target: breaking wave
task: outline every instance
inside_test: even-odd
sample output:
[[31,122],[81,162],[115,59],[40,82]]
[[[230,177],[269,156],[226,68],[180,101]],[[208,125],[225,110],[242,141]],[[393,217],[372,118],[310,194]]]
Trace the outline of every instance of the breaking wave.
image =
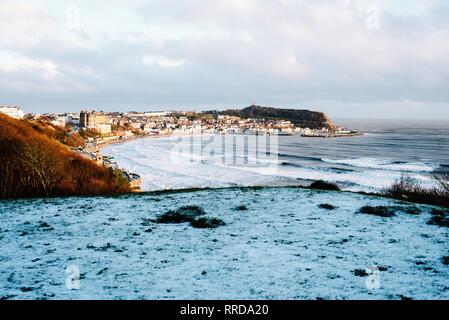
[[[309,154],[303,150],[297,151],[305,154],[295,154],[295,149],[283,150],[263,155],[259,158],[255,157],[251,154],[239,153],[229,156],[225,153],[204,154],[197,148],[193,153],[188,150],[174,148],[172,141],[166,138],[157,139],[142,139],[119,145],[112,145],[105,148],[105,153],[114,156],[119,166],[126,168],[142,176],[142,186],[145,191],[188,188],[193,187],[216,187],[262,185],[272,185],[279,182],[283,184],[303,182],[308,183],[312,180],[323,180],[338,183],[343,190],[375,192],[382,190],[390,185],[404,174],[412,176],[424,185],[432,185],[431,173],[449,169],[448,165],[440,165],[430,161],[399,161],[370,157],[359,157],[334,159],[325,156],[332,151],[327,149],[317,150],[309,150]],[[322,156],[315,156],[323,151]]]
[[412,172],[431,172],[437,169],[441,165],[430,163],[414,162],[410,162],[394,161],[382,159],[374,158],[361,158],[345,159],[337,160],[322,158],[321,161],[328,163],[343,165],[362,168],[376,169],[397,171]]

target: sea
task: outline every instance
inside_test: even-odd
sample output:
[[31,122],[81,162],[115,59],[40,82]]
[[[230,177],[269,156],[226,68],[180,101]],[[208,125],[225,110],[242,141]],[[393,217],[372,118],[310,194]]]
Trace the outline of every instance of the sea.
[[427,188],[436,185],[434,175],[449,171],[449,121],[433,120],[388,120],[336,119],[337,123],[352,129],[363,130],[364,136],[336,138],[314,138],[297,135],[289,136],[261,137],[238,135],[215,136],[203,135],[175,137],[145,138],[124,143],[105,146],[102,152],[115,158],[119,167],[125,168],[142,176],[144,191],[175,189],[214,187],[245,186],[305,185],[317,180],[323,180],[336,183],[344,190],[358,192],[382,192],[403,176],[410,176]]

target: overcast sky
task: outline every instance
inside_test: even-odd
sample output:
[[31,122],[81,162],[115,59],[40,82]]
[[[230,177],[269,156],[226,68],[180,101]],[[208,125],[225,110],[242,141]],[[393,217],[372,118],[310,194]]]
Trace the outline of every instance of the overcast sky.
[[28,112],[62,112],[90,108],[109,110],[205,109],[231,107],[244,107],[253,103],[278,107],[306,108],[325,111],[334,117],[413,118],[449,118],[449,1],[445,0],[339,0],[159,0],[13,1],[0,1],[0,105],[20,105]]

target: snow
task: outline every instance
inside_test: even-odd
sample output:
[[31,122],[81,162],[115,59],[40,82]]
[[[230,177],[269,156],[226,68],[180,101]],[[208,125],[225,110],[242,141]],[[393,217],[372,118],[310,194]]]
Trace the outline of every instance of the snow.
[[[279,188],[245,188],[218,189],[190,192],[152,193],[109,197],[66,198],[0,201],[0,212],[3,221],[0,236],[0,298],[11,299],[317,299],[400,299],[401,295],[415,299],[449,299],[449,267],[442,263],[441,258],[448,255],[448,229],[426,224],[432,207],[418,206],[423,211],[419,216],[399,212],[395,217],[385,218],[356,213],[360,207],[366,205],[382,205],[411,206],[402,202],[350,193],[316,191],[298,188]],[[203,207],[208,216],[221,218],[227,224],[214,229],[196,229],[187,224],[159,224],[143,221],[184,205],[197,205]],[[352,271],[376,266],[388,268],[380,273],[379,288],[366,287],[366,282],[370,277],[356,277]],[[81,272],[80,288],[76,290],[66,288],[67,266],[77,266]],[[331,203],[339,208],[328,211],[317,206],[322,203]],[[234,210],[239,205],[248,206],[247,212]]]

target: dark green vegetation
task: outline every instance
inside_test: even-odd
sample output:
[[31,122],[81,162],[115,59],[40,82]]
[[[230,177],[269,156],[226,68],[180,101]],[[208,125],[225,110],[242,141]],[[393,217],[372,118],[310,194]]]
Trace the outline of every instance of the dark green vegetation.
[[103,195],[130,192],[128,180],[117,170],[111,170],[97,164],[93,161],[84,157],[68,148],[84,142],[80,136],[68,135],[65,129],[55,127],[43,122],[14,119],[6,115],[0,114],[0,198],[16,198],[50,196],[87,195]]
[[434,209],[430,212],[432,216],[428,222],[428,224],[441,226],[442,227],[449,227],[449,212],[447,211],[442,210],[438,209]]
[[443,256],[441,260],[444,265],[449,265],[449,256]]
[[318,129],[327,128],[331,130],[337,129],[336,127],[327,115],[322,112],[294,109],[281,109],[269,107],[265,107],[254,105],[252,105],[243,109],[232,109],[219,112],[222,115],[226,115],[237,116],[243,118],[261,118],[273,120],[288,120],[297,126],[302,127],[307,127],[313,129]]
[[337,208],[337,207],[330,204],[319,204],[318,207],[322,209],[329,210],[333,210]]
[[364,206],[359,209],[359,213],[367,214],[382,217],[394,217],[397,212],[401,212],[413,215],[418,215],[422,212],[421,211],[418,207],[412,206]]
[[157,223],[178,223],[191,222],[198,217],[207,214],[201,207],[197,206],[184,206],[175,210],[171,210],[159,216],[156,220]]
[[313,182],[310,186],[311,189],[325,190],[336,191],[340,191],[340,188],[335,184],[327,182],[320,180]]
[[372,207],[374,206],[365,206],[361,208],[360,208],[359,212],[365,214],[373,215],[383,217],[391,217],[395,215],[395,211],[394,208],[390,207],[380,206]]
[[201,217],[190,222],[190,225],[195,228],[215,228],[219,226],[225,225],[224,221],[221,220],[217,218]]
[[204,217],[206,213],[201,207],[197,206],[184,206],[175,210],[171,210],[159,216],[155,221],[157,223],[175,224],[188,222],[192,227],[199,228],[215,228],[226,224],[221,220],[216,218]]
[[354,272],[353,273],[355,276],[364,277],[368,276],[368,274],[365,270],[361,269],[356,269],[352,271]]

